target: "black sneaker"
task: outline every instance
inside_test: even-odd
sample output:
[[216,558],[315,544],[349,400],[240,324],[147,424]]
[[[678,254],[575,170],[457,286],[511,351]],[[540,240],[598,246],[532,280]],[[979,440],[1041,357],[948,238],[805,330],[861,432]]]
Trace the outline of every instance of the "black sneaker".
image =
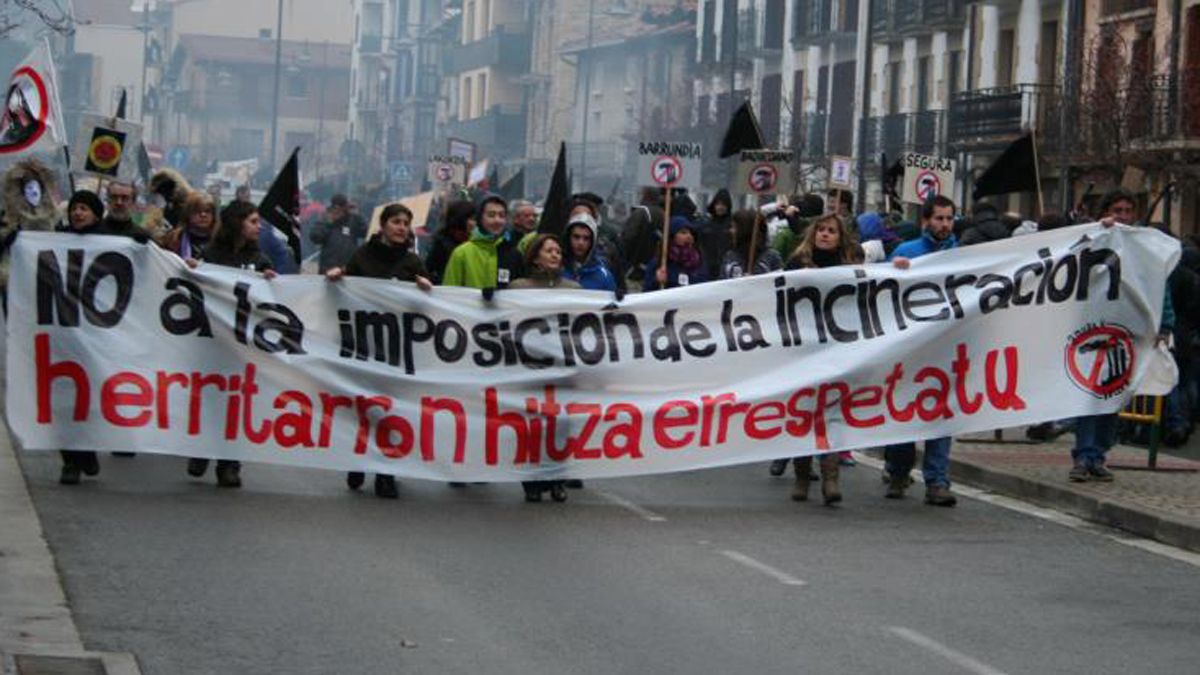
[[192,458],[188,460],[187,467],[187,473],[193,477],[201,477],[206,473],[209,463],[209,459],[197,458]]
[[1089,481],[1089,472],[1087,466],[1081,462],[1076,462],[1069,472],[1068,477],[1070,482],[1078,482],[1080,483]]
[[1116,476],[1103,464],[1094,464],[1086,468],[1091,480],[1098,482],[1112,482]]
[[568,479],[563,482],[565,487],[573,489],[581,489],[585,486],[581,479]]
[[240,488],[242,484],[240,478],[240,468],[236,463],[223,464],[219,463],[216,472],[217,485],[221,487],[234,488]]
[[60,475],[59,483],[63,485],[79,485],[81,478],[81,471],[79,467],[73,463],[63,465]]
[[387,499],[394,499],[398,498],[398,492],[396,480],[393,476],[388,475],[376,474],[374,482],[374,490],[376,497]]
[[78,463],[78,467],[86,476],[93,477],[100,473],[100,466],[97,453],[93,452],[85,452],[80,455]]
[[346,475],[346,482],[349,489],[358,490],[365,483],[365,473],[361,472],[348,472]]
[[771,476],[779,477],[785,473],[790,459],[780,459],[778,460],[774,460],[770,463],[769,472]]
[[539,485],[533,484],[524,486],[524,498],[526,502],[534,503],[542,501],[542,491]]
[[558,502],[565,502],[568,498],[566,487],[563,482],[554,482],[549,488],[550,495],[553,501]]

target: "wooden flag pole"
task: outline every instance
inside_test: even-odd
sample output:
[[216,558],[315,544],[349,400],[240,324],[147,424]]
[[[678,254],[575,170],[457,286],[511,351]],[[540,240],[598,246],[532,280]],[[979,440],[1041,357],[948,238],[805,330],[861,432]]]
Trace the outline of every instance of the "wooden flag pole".
[[[659,269],[665,273],[667,268],[667,260],[669,244],[671,201],[671,197],[672,191],[670,186],[666,186],[665,190],[664,213],[662,231],[662,240]],[[665,280],[659,283],[660,290],[665,288],[666,283]]]
[[1044,205],[1042,184],[1040,178],[1040,170],[1038,156],[1036,136],[1036,131],[1032,130],[1030,132],[1033,155],[1035,180],[1037,187],[1038,217],[1040,218],[1044,213]]
[[753,229],[751,234],[750,245],[747,264],[747,268],[744,272],[744,276],[753,276],[755,273],[755,260],[758,243],[760,224],[762,221],[762,214],[760,210],[756,209],[756,215]]

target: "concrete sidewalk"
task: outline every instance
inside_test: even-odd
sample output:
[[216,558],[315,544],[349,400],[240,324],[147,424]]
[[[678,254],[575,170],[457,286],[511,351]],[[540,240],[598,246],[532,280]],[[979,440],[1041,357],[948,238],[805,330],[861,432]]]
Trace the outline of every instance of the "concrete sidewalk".
[[1117,476],[1112,483],[1071,483],[1066,476],[1072,464],[1070,453],[1073,437],[1068,434],[1055,441],[1040,443],[1025,442],[1023,430],[1015,429],[1004,432],[1004,441],[997,442],[991,434],[974,434],[957,438],[952,452],[951,478],[1063,511],[1090,521],[1124,530],[1177,547],[1200,552],[1200,462],[1172,457],[1159,452],[1156,471],[1145,470],[1149,452],[1140,448],[1117,446],[1108,454],[1108,464]]
[[24,476],[12,446],[6,425],[0,418],[0,673],[103,673],[107,675],[136,675],[141,671],[131,654],[88,652],[83,646],[60,582],[54,559],[44,537],[40,522],[29,495]]

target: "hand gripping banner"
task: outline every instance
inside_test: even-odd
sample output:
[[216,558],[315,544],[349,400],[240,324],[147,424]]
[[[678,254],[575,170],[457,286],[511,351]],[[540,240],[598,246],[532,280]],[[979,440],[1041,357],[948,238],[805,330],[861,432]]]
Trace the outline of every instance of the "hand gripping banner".
[[15,241],[8,298],[7,353],[8,421],[27,449],[113,449],[378,472],[425,479],[495,481],[633,475],[697,469],[936,437],[1118,410],[1135,390],[1153,355],[1167,275],[1179,256],[1179,243],[1153,230],[1090,225],[930,255],[899,271],[887,263],[781,273],[624,297],[590,291],[504,290],[488,301],[477,291],[446,287],[423,293],[411,284],[351,278],[335,283],[318,276],[263,277],[204,263],[194,271],[160,248],[117,238],[24,232]]

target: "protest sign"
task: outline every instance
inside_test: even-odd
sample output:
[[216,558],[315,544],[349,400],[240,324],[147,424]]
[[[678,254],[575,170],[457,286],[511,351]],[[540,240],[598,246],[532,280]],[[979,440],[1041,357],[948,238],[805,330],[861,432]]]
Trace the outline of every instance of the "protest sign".
[[643,186],[660,187],[681,187],[691,189],[699,189],[701,182],[702,146],[698,143],[639,142],[638,147],[638,183]]
[[430,183],[434,185],[436,189],[443,190],[453,185],[464,185],[467,177],[467,161],[460,157],[449,155],[434,155],[429,158],[427,168],[427,176]]
[[904,169],[902,198],[905,203],[923,204],[934,196],[951,194],[954,186],[956,163],[951,159],[909,152],[902,155],[901,159]]
[[792,168],[795,152],[782,150],[742,150],[739,156],[738,175],[736,184],[739,192],[758,194],[790,194],[794,192],[795,186]]
[[876,446],[1119,410],[1148,370],[1158,329],[1166,275],[1179,257],[1179,242],[1151,229],[1076,227],[924,256],[902,271],[887,265],[860,265],[778,273],[628,296],[617,306],[609,293],[562,290],[508,290],[487,301],[472,289],[440,288],[424,293],[410,284],[355,277],[334,284],[319,276],[265,278],[240,270],[204,264],[193,270],[165,251],[123,238],[28,232],[15,239],[8,291],[7,384],[7,419],[23,448],[125,450],[375,472],[426,479],[499,481],[653,474]]
[[137,153],[141,140],[141,125],[121,119],[112,118],[94,114],[82,114],[72,162],[77,171],[105,180],[117,178],[130,181],[139,176]]

